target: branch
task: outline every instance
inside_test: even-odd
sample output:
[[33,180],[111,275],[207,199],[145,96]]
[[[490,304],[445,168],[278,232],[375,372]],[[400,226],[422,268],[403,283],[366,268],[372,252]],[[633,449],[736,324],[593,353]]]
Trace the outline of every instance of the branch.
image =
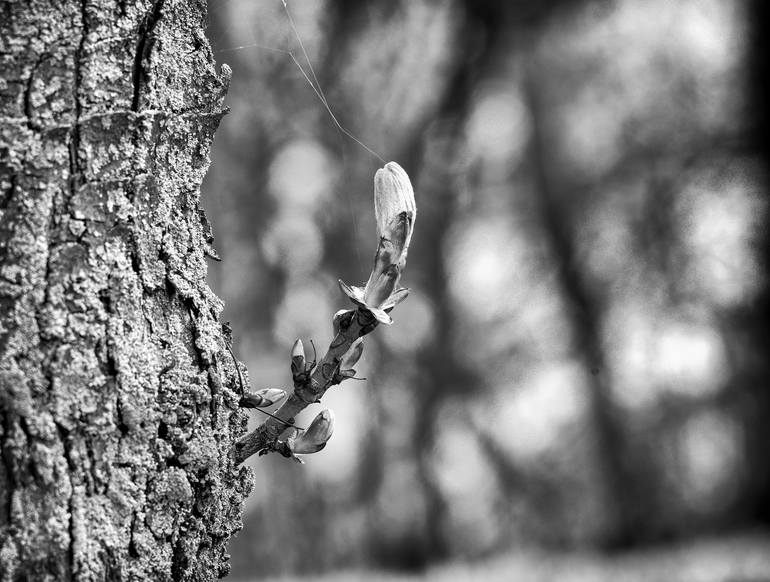
[[[408,296],[408,289],[399,287],[400,276],[404,268],[416,216],[416,209],[413,190],[407,174],[397,163],[391,162],[376,172],[374,182],[374,203],[377,222],[378,246],[370,276],[364,288],[349,285],[339,280],[341,289],[355,305],[355,309],[337,311],[332,320],[335,335],[322,359],[307,365],[301,340],[297,340],[292,351],[291,363],[294,391],[275,413],[271,415],[255,430],[238,441],[235,446],[236,462],[241,463],[256,453],[263,454],[275,452],[302,462],[297,455],[316,452],[324,448],[333,431],[334,416],[330,410],[323,410],[305,431],[294,426],[294,417],[310,404],[319,402],[330,387],[354,376],[356,372],[352,368],[361,356],[363,348],[360,338],[371,332],[381,323],[388,325],[392,323],[390,311]],[[259,407],[261,402],[271,400],[256,396],[242,400],[242,406]]]

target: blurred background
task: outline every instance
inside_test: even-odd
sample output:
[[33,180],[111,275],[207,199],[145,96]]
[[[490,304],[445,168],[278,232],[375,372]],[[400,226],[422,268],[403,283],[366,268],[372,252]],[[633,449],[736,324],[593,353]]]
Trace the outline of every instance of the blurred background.
[[[331,388],[323,402],[336,413],[336,431],[327,448],[300,466],[276,455],[251,459],[256,483],[245,511],[244,530],[231,544],[233,579],[362,579],[496,580],[770,580],[770,399],[767,318],[770,303],[765,80],[765,2],[709,0],[296,0],[288,4],[296,33],[281,0],[211,0],[209,34],[217,61],[233,68],[229,107],[216,138],[203,198],[223,262],[210,264],[210,280],[234,329],[236,354],[248,365],[252,388],[290,387],[290,349],[296,337],[324,352],[332,336],[331,315],[347,305],[335,281],[365,282],[376,245],[371,181],[382,160],[396,160],[409,172],[415,189],[419,215],[402,283],[413,292],[394,312],[395,324],[369,335],[358,375],[367,378]],[[317,95],[303,73],[314,79],[298,40],[302,40],[324,95]],[[316,404],[298,422],[305,426],[322,407]],[[324,100],[342,125],[362,143],[338,130]]]

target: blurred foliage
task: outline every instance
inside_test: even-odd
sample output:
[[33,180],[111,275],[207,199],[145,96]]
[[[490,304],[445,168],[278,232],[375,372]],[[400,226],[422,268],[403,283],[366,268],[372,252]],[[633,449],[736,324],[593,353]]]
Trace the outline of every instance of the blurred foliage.
[[[335,279],[362,282],[375,249],[371,178],[382,163],[367,147],[409,171],[417,195],[418,219],[404,279],[413,293],[394,313],[395,325],[368,338],[360,373],[369,380],[333,388],[323,402],[336,411],[337,429],[328,447],[302,467],[275,458],[252,458],[256,482],[241,535],[231,544],[235,571],[247,575],[371,567],[417,570],[445,559],[477,559],[520,546],[622,549],[770,523],[770,476],[766,459],[770,433],[769,362],[765,360],[767,171],[751,137],[757,107],[747,96],[750,21],[747,3],[718,1],[455,0],[290,2],[296,35],[280,1],[213,0],[209,6],[214,56],[234,68],[228,114],[218,132],[204,196],[223,262],[211,265],[211,283],[226,302],[240,358],[247,362],[253,388],[289,386],[289,351],[295,338],[312,339],[321,351],[331,337],[331,314],[346,306]],[[337,129],[330,112],[364,145]],[[304,61],[300,38],[314,67]],[[300,425],[319,412],[312,406]],[[313,91],[314,74],[323,93]]]

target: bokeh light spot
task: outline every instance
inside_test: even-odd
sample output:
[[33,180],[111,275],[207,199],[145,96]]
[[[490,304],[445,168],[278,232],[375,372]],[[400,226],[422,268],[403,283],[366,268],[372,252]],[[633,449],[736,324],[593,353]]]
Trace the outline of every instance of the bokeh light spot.
[[324,147],[310,139],[297,139],[281,149],[272,161],[269,170],[269,192],[280,206],[292,212],[312,212],[330,199],[332,188],[337,178],[336,166]]

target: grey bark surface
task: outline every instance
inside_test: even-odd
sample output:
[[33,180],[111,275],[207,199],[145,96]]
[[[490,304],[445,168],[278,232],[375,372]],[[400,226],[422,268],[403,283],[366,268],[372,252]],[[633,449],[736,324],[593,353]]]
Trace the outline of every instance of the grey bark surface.
[[0,2],[0,447],[0,580],[211,580],[227,573],[226,542],[240,526],[242,502],[250,487],[250,471],[234,463],[233,444],[245,431],[246,415],[238,409],[238,380],[219,318],[223,306],[205,282],[211,233],[199,204],[200,184],[208,166],[211,140],[222,115],[230,71],[217,73],[205,34],[205,3],[168,0],[167,1]]

